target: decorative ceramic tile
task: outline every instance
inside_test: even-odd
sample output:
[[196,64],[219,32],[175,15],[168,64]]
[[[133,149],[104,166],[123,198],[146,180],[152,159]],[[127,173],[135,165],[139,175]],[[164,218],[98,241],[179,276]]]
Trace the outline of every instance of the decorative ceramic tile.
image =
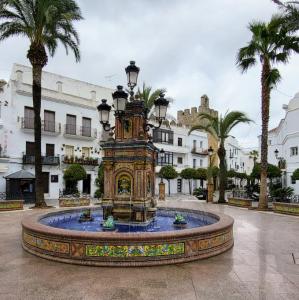
[[40,249],[52,252],[67,254],[69,253],[69,243],[65,243],[56,241],[49,240],[38,238],[34,236],[24,233],[23,236],[23,240],[28,244],[34,247],[36,247]]
[[185,246],[184,243],[179,243],[175,244],[169,244],[147,245],[140,245],[128,246],[124,245],[118,246],[93,245],[86,245],[86,255],[89,256],[106,257],[104,256],[115,257],[143,257],[175,255],[184,254],[185,250]]

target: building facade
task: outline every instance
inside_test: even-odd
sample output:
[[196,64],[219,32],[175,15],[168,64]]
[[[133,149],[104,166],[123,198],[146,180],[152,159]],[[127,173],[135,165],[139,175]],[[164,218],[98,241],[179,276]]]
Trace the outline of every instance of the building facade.
[[[299,93],[297,93],[290,101],[288,105],[282,105],[285,112],[285,117],[282,119],[277,127],[269,131],[268,142],[268,162],[275,165],[279,165],[283,173],[282,178],[282,182],[284,186],[289,186],[295,189],[295,194],[299,194],[299,181],[293,180],[292,175],[295,170],[299,167],[299,154],[298,150],[299,146],[299,128],[298,124],[299,114]],[[276,148],[278,151],[277,155],[275,155]],[[260,143],[260,137],[259,140]]]
[[[107,139],[107,135],[99,124],[98,112],[96,108],[102,98],[106,98],[111,105],[113,90],[48,72],[43,72],[42,81],[42,99],[41,108],[42,130],[42,156],[45,199],[57,199],[65,187],[63,176],[64,171],[71,163],[79,163],[84,167],[87,173],[87,179],[78,183],[78,187],[80,192],[93,196],[96,189],[95,182],[98,171],[98,166],[101,161],[102,153],[99,141]],[[32,71],[30,67],[14,64],[10,79],[0,94],[0,109],[1,113],[0,120],[0,192],[5,192],[7,183],[5,177],[20,171],[24,174],[34,174],[34,128],[32,94]],[[164,159],[158,158],[156,172],[158,173],[162,165],[170,164],[175,167],[178,172],[188,167],[199,168],[208,168],[208,137],[206,133],[197,131],[188,135],[189,128],[178,124],[172,120],[171,125],[164,125],[160,128],[152,132],[154,145],[160,149],[164,149],[166,154]],[[189,193],[189,187],[187,180],[178,178],[171,181],[171,193]],[[19,183],[23,194],[33,195],[33,187],[22,179]],[[158,192],[158,184],[161,178],[157,178],[155,185],[156,195]],[[193,188],[204,184],[199,181],[194,181]],[[112,125],[114,117],[109,121]],[[167,181],[166,186],[168,192]]]
[[[154,145],[158,148],[165,150],[165,156],[163,160],[159,155],[156,170],[157,174],[162,166],[169,165],[173,166],[179,174],[185,168],[208,168],[208,137],[205,132],[195,131],[188,135],[189,128],[179,125],[172,121],[169,126],[162,125],[160,129],[156,129],[152,132]],[[182,179],[179,175],[179,177],[170,181],[170,190],[171,194],[182,193],[189,193],[189,181]],[[204,183],[199,180],[193,180],[193,189],[203,185]],[[158,184],[161,179],[157,178],[156,183],[156,193],[158,193]],[[166,187],[166,192],[168,192],[168,182],[164,180]]]
[[[96,107],[100,99],[105,98],[111,102],[111,94],[113,90],[43,71],[42,82],[42,99],[41,108],[42,130],[42,155],[45,199],[59,198],[59,192],[64,189],[63,172],[71,163],[78,163],[85,167],[87,174],[86,180],[80,182],[78,187],[81,192],[93,195],[96,187],[94,183],[100,159],[100,152],[99,141],[101,134]],[[1,98],[7,102],[7,106],[2,106],[0,145],[1,143],[0,174],[0,191],[4,192],[6,188],[5,176],[24,169],[34,175],[34,119],[32,97],[32,72],[30,67],[15,64],[9,81],[5,86]],[[20,182],[22,192],[30,194],[32,187]]]

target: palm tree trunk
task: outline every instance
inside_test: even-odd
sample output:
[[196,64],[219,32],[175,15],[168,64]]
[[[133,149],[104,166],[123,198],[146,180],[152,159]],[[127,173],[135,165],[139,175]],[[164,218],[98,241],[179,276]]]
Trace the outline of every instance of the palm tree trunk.
[[259,209],[265,209],[268,207],[267,184],[268,149],[268,131],[269,117],[270,95],[270,89],[267,80],[269,76],[270,72],[270,66],[269,62],[266,58],[263,63],[262,70],[261,82],[262,86],[262,125],[261,148],[261,179],[260,186]]
[[226,203],[225,196],[226,183],[227,179],[226,177],[227,175],[225,157],[226,153],[225,149],[224,144],[225,143],[221,142],[218,151],[218,155],[220,163],[219,166],[219,196],[218,203]]
[[41,119],[40,115],[41,107],[41,83],[42,71],[43,67],[47,64],[47,56],[44,46],[40,45],[31,44],[27,56],[31,63],[32,67],[32,74],[33,78],[32,89],[33,100],[34,118],[34,130],[35,152],[35,207],[47,207],[46,203],[44,199],[43,182],[42,170],[41,147]]
[[34,120],[34,137],[35,145],[34,143],[35,149],[35,178],[36,176],[35,183],[35,207],[45,207],[46,205],[44,198],[43,183],[42,169],[41,150],[41,119],[40,115],[41,105],[41,82],[42,68],[39,66],[33,66],[33,85],[32,89],[33,95]]

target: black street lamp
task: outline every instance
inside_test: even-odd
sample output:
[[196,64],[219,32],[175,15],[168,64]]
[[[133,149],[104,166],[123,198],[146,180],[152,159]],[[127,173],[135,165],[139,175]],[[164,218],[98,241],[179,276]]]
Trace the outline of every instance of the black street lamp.
[[135,65],[135,61],[130,61],[130,65],[125,68],[125,69],[127,76],[128,87],[131,89],[130,94],[133,101],[134,92],[133,94],[133,91],[134,87],[137,85],[138,73],[139,75],[140,68]]
[[125,111],[128,97],[128,95],[124,90],[123,92],[123,87],[119,85],[118,87],[117,85],[117,89],[113,94],[112,92],[113,104],[115,110],[115,114],[118,115],[122,114]]
[[109,131],[110,130],[109,117],[111,109],[111,106],[107,104],[107,100],[106,99],[102,99],[102,103],[96,107],[99,113],[99,119],[101,124],[102,124],[105,131]]
[[168,100],[164,98],[164,93],[160,93],[159,98],[154,101],[155,109],[156,118],[159,122],[166,119],[166,114],[169,102]]
[[[168,100],[164,98],[164,94],[162,92],[154,102],[156,118],[158,126],[153,125],[148,123],[148,112],[147,108],[144,108],[142,114],[145,120],[144,125],[144,131],[146,132],[150,130],[150,128],[160,128],[163,120],[165,120],[166,116],[167,109],[169,102]],[[113,102],[113,106],[115,111],[115,116],[120,117],[120,121],[122,121],[122,118],[127,108],[128,98],[128,94],[124,91],[122,86],[118,85],[116,91],[112,93]],[[128,85],[130,89],[130,102],[137,101],[137,100],[134,96],[134,89],[137,84],[138,75],[140,70],[140,68],[136,66],[134,61],[131,61],[129,67],[128,65],[125,69],[127,75]],[[104,131],[111,131],[116,127],[111,127],[109,123],[109,115],[111,108],[106,102],[108,100],[103,99],[101,104],[97,108],[99,112],[100,120],[101,125],[102,123]],[[129,110],[126,114],[130,114]]]

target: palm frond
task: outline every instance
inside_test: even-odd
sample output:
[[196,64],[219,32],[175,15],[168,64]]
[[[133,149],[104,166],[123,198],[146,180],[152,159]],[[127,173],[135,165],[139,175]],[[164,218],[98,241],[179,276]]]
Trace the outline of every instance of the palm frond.
[[188,133],[189,136],[193,131],[199,130],[197,131],[202,131],[206,132],[210,134],[217,139],[218,139],[218,135],[217,134],[213,128],[209,123],[208,125],[204,126],[206,125],[196,125],[192,126]]
[[271,89],[275,87],[281,80],[281,76],[279,70],[276,68],[272,68],[274,69],[271,69],[268,77],[266,83],[270,88]]

